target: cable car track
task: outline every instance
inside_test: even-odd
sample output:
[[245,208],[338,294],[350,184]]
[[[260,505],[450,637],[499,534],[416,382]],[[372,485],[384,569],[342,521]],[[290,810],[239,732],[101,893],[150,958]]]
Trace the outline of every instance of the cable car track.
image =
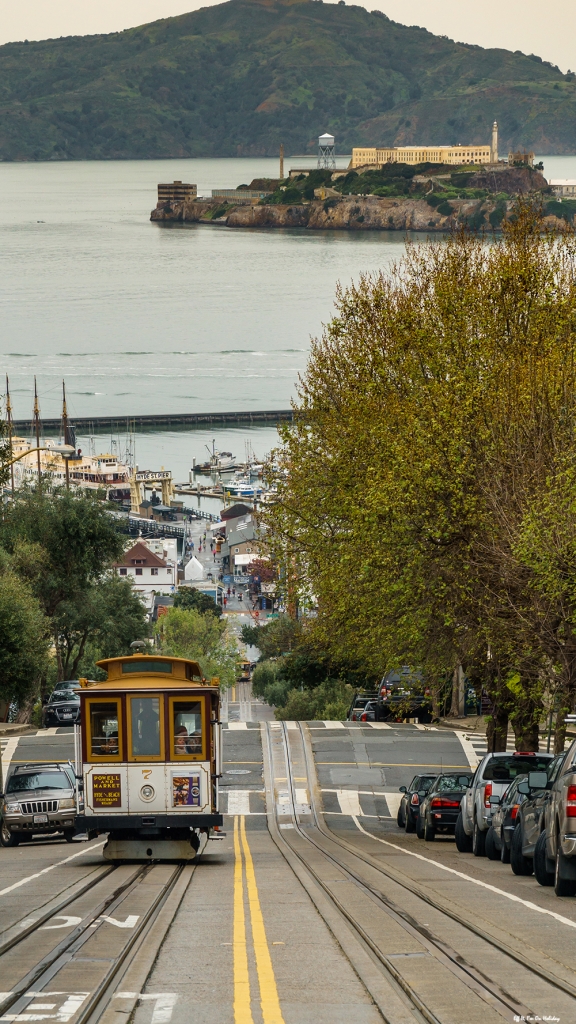
[[[291,834],[303,839],[327,862],[334,866],[392,921],[415,939],[473,994],[510,1022],[515,1019],[537,1020],[538,1015],[457,952],[420,922],[429,916],[429,909],[419,920],[364,877],[360,865],[365,865],[374,873],[408,891],[412,900],[420,901],[425,908],[431,907],[481,941],[480,951],[485,952],[488,947],[509,958],[513,977],[518,974],[518,964],[544,982],[543,994],[550,1001],[551,989],[575,999],[576,988],[507,949],[499,941],[437,901],[421,892],[411,880],[402,880],[396,871],[388,871],[378,862],[328,830],[323,822],[312,755],[301,724],[296,738],[302,744],[299,759],[300,786],[305,780],[309,794],[311,822],[301,822],[302,811],[298,804],[290,736],[283,722],[280,734],[283,751],[284,768],[278,765],[279,751],[274,749],[274,737],[278,732],[265,728],[268,780],[269,821],[273,838],[280,849],[287,847],[323,891],[337,911],[349,924],[363,946],[368,948],[383,970],[408,999],[415,1017],[430,1024],[441,1024],[441,1019],[418,993],[414,986],[373,938],[360,919],[361,915],[350,911],[321,875],[319,869],[304,854],[290,839]],[[288,800],[279,813],[274,791],[274,767],[280,770],[279,779],[286,779]],[[288,814],[293,822],[283,827],[295,829],[292,833],[282,830],[279,818]]]
[[[65,979],[68,968],[78,966],[85,972],[83,983],[82,1003],[71,1018],[77,1024],[99,1019],[113,998],[116,981],[129,969],[135,947],[139,947],[152,929],[168,899],[182,881],[173,910],[162,924],[161,934],[153,944],[152,954],[161,944],[193,875],[196,864],[167,864],[147,863],[136,866],[129,876],[98,902],[68,934],[32,966],[0,1003],[0,1022],[34,1018],[34,1008],[31,1017],[20,1018],[45,990],[56,988],[66,994],[67,982],[61,984],[58,980],[60,972]],[[114,865],[69,899],[56,906],[50,914],[41,916],[22,937],[4,944],[0,958],[0,975],[5,979],[8,975],[7,955],[17,945],[46,927],[46,921],[60,917],[59,911],[83,897],[109,876],[120,872],[122,865]],[[120,932],[114,929],[117,949],[107,956],[86,956],[85,946],[93,939],[98,943],[98,932],[110,923],[118,925]],[[142,893],[137,887],[146,882],[152,884],[151,897],[138,915],[134,926],[112,919],[113,914],[130,907],[130,897],[142,900]],[[155,883],[155,875],[168,873],[168,878]]]

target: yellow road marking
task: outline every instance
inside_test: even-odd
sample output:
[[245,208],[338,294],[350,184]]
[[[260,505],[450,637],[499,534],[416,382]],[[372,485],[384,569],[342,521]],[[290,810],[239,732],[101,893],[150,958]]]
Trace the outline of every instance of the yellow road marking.
[[251,1009],[250,986],[245,921],[242,858],[239,836],[238,816],[234,822],[234,852],[235,856],[234,873],[234,884],[233,943],[234,1008],[234,1016],[235,1024],[254,1024]]
[[265,928],[258,893],[252,857],[246,836],[245,819],[242,817],[240,827],[243,853],[245,858],[247,887],[252,926],[252,932],[256,963],[260,989],[263,1024],[284,1024],[277,989],[270,953],[266,937]]

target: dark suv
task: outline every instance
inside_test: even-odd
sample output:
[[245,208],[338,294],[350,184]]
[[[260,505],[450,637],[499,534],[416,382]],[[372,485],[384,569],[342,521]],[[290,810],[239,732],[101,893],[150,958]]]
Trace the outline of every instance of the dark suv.
[[73,840],[76,811],[76,784],[75,773],[71,764],[55,764],[28,764],[15,767],[6,781],[6,790],[1,799],[1,841],[3,846],[16,846],[25,839],[38,835],[61,833],[68,842]]
[[69,681],[65,684],[58,684],[43,709],[43,722],[44,728],[80,724],[80,699],[78,693],[72,688],[71,683],[79,687],[78,681]]

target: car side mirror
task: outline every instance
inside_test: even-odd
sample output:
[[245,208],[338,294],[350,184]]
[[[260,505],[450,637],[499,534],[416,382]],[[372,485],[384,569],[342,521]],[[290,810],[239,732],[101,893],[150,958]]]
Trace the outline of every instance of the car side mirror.
[[548,777],[546,771],[533,771],[528,774],[528,784],[530,788],[535,790],[540,789],[545,789],[548,782]]
[[490,804],[493,805],[499,805],[501,801],[501,799],[499,795],[492,795],[490,798]]
[[469,776],[463,776],[458,779],[460,785],[464,788],[468,788],[470,785],[471,781]]
[[403,786],[399,787],[399,792],[404,793],[408,792],[407,791],[407,787],[406,786]]
[[[522,780],[518,785],[518,792],[524,795],[529,796],[531,791],[530,785],[528,780]],[[532,774],[541,774],[539,773],[529,773]]]

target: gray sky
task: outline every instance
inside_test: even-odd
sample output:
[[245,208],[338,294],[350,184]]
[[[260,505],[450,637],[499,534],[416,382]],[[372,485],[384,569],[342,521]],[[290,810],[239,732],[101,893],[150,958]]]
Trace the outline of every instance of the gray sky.
[[[365,6],[371,9],[378,8],[400,23],[421,25],[438,34],[444,34],[455,40],[478,44],[485,47],[496,46],[536,54],[556,64],[564,71],[570,68],[576,71],[576,6],[568,0],[550,0],[545,4],[532,0],[483,0],[482,4],[465,3],[460,0],[438,0],[433,4],[428,0],[366,0]],[[0,43],[15,40],[55,37],[62,35],[112,32],[210,5],[208,0],[17,0],[0,0]]]

